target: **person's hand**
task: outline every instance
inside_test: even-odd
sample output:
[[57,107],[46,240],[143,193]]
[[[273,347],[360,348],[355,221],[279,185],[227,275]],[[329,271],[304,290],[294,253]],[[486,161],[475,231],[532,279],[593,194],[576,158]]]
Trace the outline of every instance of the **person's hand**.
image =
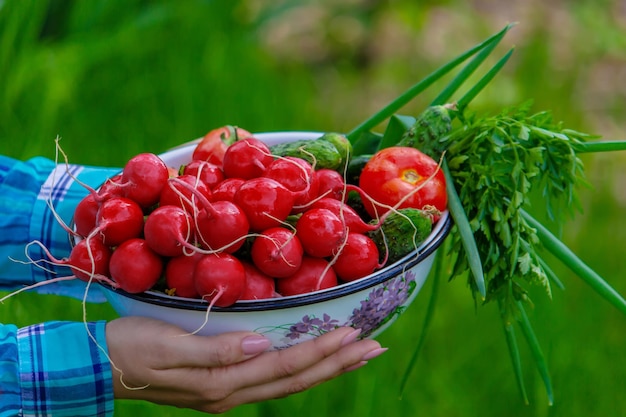
[[247,332],[235,332],[209,337],[190,335],[176,326],[150,319],[135,317],[125,317],[108,322],[106,329],[106,338],[111,359],[115,367],[113,371],[114,394],[116,398],[141,399],[155,403],[193,409],[211,413],[222,413],[238,405],[283,397],[303,391],[363,365],[386,350],[375,340],[357,340],[359,331],[351,328],[339,328],[313,340],[280,351],[266,351],[270,344],[268,339],[258,334]]

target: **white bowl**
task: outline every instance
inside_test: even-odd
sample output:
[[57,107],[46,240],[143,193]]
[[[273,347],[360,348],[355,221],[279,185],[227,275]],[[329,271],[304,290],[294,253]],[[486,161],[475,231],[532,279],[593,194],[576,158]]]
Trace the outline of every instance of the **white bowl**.
[[[375,337],[392,324],[413,301],[422,287],[431,269],[435,254],[447,235],[452,225],[448,212],[444,212],[428,237],[417,249],[399,261],[363,278],[328,289],[300,295],[262,300],[240,301],[227,308],[214,307],[207,316],[208,303],[203,300],[171,296],[155,291],[132,294],[102,284],[106,298],[120,316],[143,316],[159,319],[179,326],[189,332],[205,335],[212,335],[233,331],[252,331],[263,334],[272,340],[274,349],[282,349],[316,337],[329,331],[338,326],[350,326],[362,329],[361,337]],[[269,145],[283,142],[304,139],[314,139],[322,135],[317,132],[274,132],[254,134]],[[187,163],[198,141],[194,141],[171,150],[161,155],[164,161],[174,167]]]

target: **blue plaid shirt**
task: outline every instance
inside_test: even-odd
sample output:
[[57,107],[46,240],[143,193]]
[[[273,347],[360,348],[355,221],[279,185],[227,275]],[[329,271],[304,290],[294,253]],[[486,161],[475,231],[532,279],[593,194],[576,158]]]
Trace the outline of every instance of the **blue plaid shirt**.
[[[105,323],[101,321],[88,323],[52,321],[19,329],[13,324],[0,324],[0,416],[110,416],[113,412],[113,393],[110,364],[107,358],[105,335]],[[67,267],[40,268],[14,260],[28,261],[24,248],[29,241],[38,240],[57,258],[67,257],[70,250],[68,235],[59,224],[48,204],[52,205],[63,221],[69,224],[74,208],[87,192],[73,177],[94,187],[120,170],[114,169],[57,164],[45,158],[37,158],[24,162],[0,156],[0,290],[7,291],[55,277],[71,275]],[[86,284],[79,280],[41,286],[37,291],[83,298]],[[88,300],[94,302],[105,301],[94,285],[89,289]],[[46,259],[39,247],[32,247],[28,254],[31,259]],[[89,333],[94,336],[97,344],[90,338]]]

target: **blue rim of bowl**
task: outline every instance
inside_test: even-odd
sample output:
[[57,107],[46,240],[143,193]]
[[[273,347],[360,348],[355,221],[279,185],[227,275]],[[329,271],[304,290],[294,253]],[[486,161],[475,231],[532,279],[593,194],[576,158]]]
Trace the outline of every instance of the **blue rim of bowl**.
[[[348,283],[344,283],[332,288],[300,295],[260,300],[247,300],[239,301],[228,307],[213,307],[212,312],[250,312],[285,309],[318,303],[338,298],[371,288],[399,275],[403,271],[413,267],[431,255],[443,242],[452,228],[453,222],[447,211],[439,220],[430,236],[419,248],[393,264],[367,277]],[[105,290],[130,299],[159,306],[185,310],[206,311],[208,302],[201,299],[192,299],[172,296],[156,291],[149,291],[142,293],[129,293],[120,289],[116,289],[104,283],[99,283]]]

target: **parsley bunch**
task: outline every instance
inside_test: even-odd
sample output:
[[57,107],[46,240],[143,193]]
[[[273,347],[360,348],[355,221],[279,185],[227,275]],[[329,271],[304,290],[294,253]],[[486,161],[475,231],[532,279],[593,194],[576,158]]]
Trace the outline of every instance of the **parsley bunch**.
[[[487,288],[486,302],[499,298],[518,301],[527,299],[525,284],[540,284],[550,293],[550,277],[557,281],[556,277],[550,272],[537,249],[540,243],[536,230],[524,219],[523,210],[537,209],[558,223],[562,223],[564,213],[578,207],[577,189],[584,181],[583,165],[575,150],[589,135],[565,129],[554,123],[549,112],[529,114],[530,105],[506,109],[496,116],[463,118],[461,126],[439,140],[445,149],[447,164],[460,200],[469,221],[481,259]],[[463,275],[469,268],[459,233],[453,235],[452,252],[457,254],[453,270],[455,275]],[[531,194],[540,198],[535,199],[545,206],[536,208],[531,206]],[[469,281],[476,295],[477,288],[474,280]]]

